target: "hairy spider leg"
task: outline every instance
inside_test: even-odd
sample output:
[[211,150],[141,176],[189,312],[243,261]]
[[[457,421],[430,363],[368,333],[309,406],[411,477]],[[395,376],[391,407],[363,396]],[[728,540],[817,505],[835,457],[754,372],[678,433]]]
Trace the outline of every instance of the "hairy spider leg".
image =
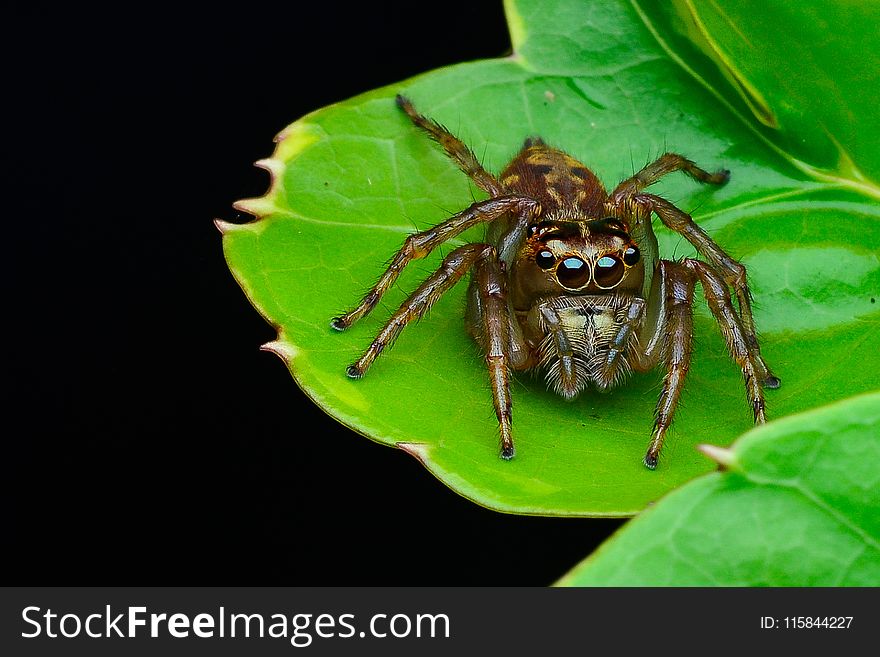
[[666,300],[665,340],[662,358],[667,368],[660,397],[657,404],[652,439],[644,460],[646,467],[654,469],[667,432],[672,421],[690,364],[692,335],[692,309],[695,283],[699,281],[708,305],[719,326],[731,357],[741,368],[746,390],[756,423],[766,422],[764,393],[759,376],[759,366],[747,342],[741,319],[732,303],[729,288],[721,274],[711,264],[688,257],[681,264],[664,260],[660,262],[660,275],[664,277]]
[[482,327],[485,338],[483,347],[491,385],[494,406],[499,425],[501,441],[501,458],[512,459],[515,453],[512,435],[512,405],[510,391],[509,360],[507,350],[509,338],[509,323],[506,285],[494,247],[484,243],[471,243],[456,249],[444,258],[441,266],[426,279],[405,301],[382,328],[360,359],[347,368],[346,373],[353,378],[360,378],[384,350],[392,345],[406,325],[427,313],[440,297],[457,283],[472,268],[483,310]]
[[742,264],[730,256],[701,228],[693,221],[692,217],[664,199],[651,194],[639,194],[634,197],[636,202],[643,203],[656,213],[667,227],[684,236],[720,273],[725,283],[734,289],[739,305],[739,315],[745,342],[752,356],[760,383],[769,388],[774,389],[780,387],[780,381],[771,371],[761,355],[760,348],[755,332],[755,326],[751,306],[752,295],[748,286],[746,270]]
[[730,172],[724,169],[711,173],[699,167],[691,160],[677,153],[666,153],[655,161],[649,164],[630,178],[621,182],[611,194],[611,199],[617,204],[629,198],[647,206],[659,216],[664,225],[684,236],[700,253],[723,272],[724,279],[735,291],[739,306],[741,319],[747,342],[759,369],[762,384],[769,388],[779,388],[780,380],[773,375],[760,353],[751,305],[752,296],[748,286],[745,267],[730,256],[695,223],[691,217],[666,200],[654,195],[641,193],[644,189],[670,173],[681,171],[698,182],[719,185],[724,184],[730,178]]
[[711,173],[699,167],[691,160],[677,153],[665,153],[655,161],[647,165],[631,177],[621,182],[610,195],[614,200],[635,195],[670,173],[681,171],[698,182],[719,185],[725,184],[729,180],[730,172],[725,169]]
[[764,394],[761,383],[762,363],[760,356],[756,357],[748,343],[746,334],[740,318],[732,304],[729,289],[720,272],[707,263],[694,259],[685,259],[683,263],[699,278],[709,308],[719,325],[731,357],[741,368],[747,393],[756,424],[766,422]]
[[531,212],[538,206],[537,202],[529,198],[521,196],[505,196],[474,203],[468,208],[445,221],[427,230],[409,235],[377,282],[367,293],[355,308],[333,319],[330,325],[337,330],[344,330],[373,310],[381,298],[394,283],[405,266],[412,260],[426,257],[439,245],[476,225],[493,221],[510,212],[516,213]]
[[511,342],[511,323],[510,308],[507,296],[507,283],[496,251],[493,249],[483,252],[475,264],[473,278],[483,311],[481,317],[484,353],[489,375],[494,407],[500,430],[501,458],[508,460],[514,458],[515,452],[512,434],[512,403],[510,391],[510,380],[511,360],[509,350]]
[[667,369],[662,388],[655,410],[655,418],[651,441],[644,459],[645,466],[652,470],[656,468],[658,459],[667,431],[671,425],[690,365],[692,349],[692,307],[696,278],[692,271],[674,262],[661,260],[658,274],[664,277],[664,284],[661,288],[665,295],[666,317],[664,323],[664,332],[663,351],[659,354]]
[[379,355],[394,342],[404,327],[410,322],[423,316],[445,292],[455,285],[481,255],[485,251],[493,247],[482,243],[471,243],[455,249],[444,258],[440,267],[427,278],[401,305],[392,315],[360,358],[346,369],[350,378],[361,378]]
[[396,95],[396,104],[406,113],[415,125],[428,133],[431,138],[441,145],[449,156],[467,176],[473,180],[476,185],[493,197],[499,196],[505,193],[505,187],[492,175],[484,169],[472,151],[460,140],[439,123],[418,113],[409,99],[401,95]]

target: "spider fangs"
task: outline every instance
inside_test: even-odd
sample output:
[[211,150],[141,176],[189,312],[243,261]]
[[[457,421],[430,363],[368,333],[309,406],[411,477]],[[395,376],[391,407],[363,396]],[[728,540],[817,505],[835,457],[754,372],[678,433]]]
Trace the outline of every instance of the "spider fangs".
[[[692,307],[695,285],[699,282],[733,360],[740,366],[756,424],[766,422],[763,387],[776,388],[781,384],[764,362],[756,335],[745,268],[716,244],[683,210],[644,189],[669,173],[681,171],[698,182],[719,185],[728,181],[729,171],[709,173],[679,154],[667,153],[607,193],[595,174],[576,159],[531,137],[498,178],[486,171],[471,151],[444,127],[418,113],[408,99],[398,95],[397,104],[418,127],[439,143],[454,162],[489,196],[430,229],[409,235],[377,282],[355,308],[331,321],[332,328],[343,331],[372,310],[406,265],[475,225],[487,224],[487,240],[455,248],[391,317],[361,357],[347,369],[348,376],[359,379],[409,322],[424,315],[441,295],[471,270],[466,325],[485,355],[501,440],[501,458],[510,459],[515,453],[511,427],[510,371],[544,370],[549,385],[567,399],[575,396],[591,384],[602,390],[618,384],[633,370],[643,372],[662,364],[666,370],[644,465],[654,470],[689,369],[692,337]],[[652,213],[693,245],[704,260],[689,258],[678,261],[660,259],[651,223]]]

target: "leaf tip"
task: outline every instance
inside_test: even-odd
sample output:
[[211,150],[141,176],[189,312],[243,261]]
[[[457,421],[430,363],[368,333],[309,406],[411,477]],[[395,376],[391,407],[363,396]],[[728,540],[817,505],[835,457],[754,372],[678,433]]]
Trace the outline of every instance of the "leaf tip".
[[266,196],[255,198],[242,199],[233,203],[233,208],[240,211],[250,214],[259,219],[273,213],[277,209],[271,197],[271,190]]
[[272,159],[285,163],[292,160],[310,145],[319,139],[320,129],[316,126],[304,120],[299,120],[289,125],[275,136],[276,148]]
[[214,223],[215,226],[223,236],[233,233],[246,231],[258,233],[262,228],[261,222],[257,219],[249,221],[245,223],[235,223],[215,218]]
[[407,442],[397,442],[396,446],[400,449],[413,456],[423,464],[426,464],[431,446],[425,443]]
[[297,353],[297,350],[295,346],[279,338],[279,339],[266,343],[260,347],[260,350],[273,353],[281,358],[285,363],[289,365],[295,357]]
[[256,161],[254,164],[257,168],[267,171],[270,175],[273,185],[276,184],[276,180],[283,175],[285,165],[284,162],[274,158],[264,158]]
[[718,464],[720,469],[725,470],[737,469],[738,464],[734,453],[732,450],[708,444],[700,444],[695,448],[704,455]]
[[231,223],[218,218],[219,219],[214,219],[214,225],[222,235],[223,235],[236,229],[236,224]]

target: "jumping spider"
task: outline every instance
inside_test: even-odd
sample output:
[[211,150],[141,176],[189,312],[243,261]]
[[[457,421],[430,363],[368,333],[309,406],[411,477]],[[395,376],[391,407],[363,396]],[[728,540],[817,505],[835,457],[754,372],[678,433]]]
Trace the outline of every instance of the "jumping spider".
[[[591,384],[603,390],[621,383],[633,370],[644,372],[662,363],[667,368],[644,465],[654,470],[691,362],[692,308],[695,284],[699,282],[733,359],[740,366],[756,424],[766,422],[763,387],[776,388],[781,384],[762,359],[756,335],[745,268],[715,243],[688,215],[663,198],[642,191],[665,175],[680,170],[698,182],[721,185],[730,178],[727,170],[709,173],[678,153],[666,153],[608,193],[594,173],[573,157],[531,136],[498,178],[486,171],[467,147],[440,124],[418,113],[408,98],[397,96],[397,104],[415,124],[440,144],[465,174],[490,196],[428,230],[409,235],[386,270],[357,307],[331,321],[332,328],[343,331],[371,311],[410,261],[425,257],[443,243],[479,223],[488,225],[486,241],[456,247],[392,316],[360,358],[346,369],[349,377],[360,378],[409,322],[424,315],[441,296],[472,269],[466,314],[467,329],[484,351],[500,433],[502,459],[512,459],[515,453],[511,429],[510,371],[542,369],[550,387],[568,400]],[[669,228],[684,236],[706,261],[689,258],[678,261],[660,259],[650,217],[653,212]],[[730,288],[737,298],[739,310],[732,304]]]

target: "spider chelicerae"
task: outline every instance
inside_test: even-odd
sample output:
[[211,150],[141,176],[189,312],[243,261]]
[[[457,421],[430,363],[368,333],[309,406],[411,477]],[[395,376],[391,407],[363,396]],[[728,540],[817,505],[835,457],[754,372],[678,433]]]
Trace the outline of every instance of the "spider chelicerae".
[[[511,371],[543,370],[550,388],[570,400],[591,385],[604,390],[620,383],[633,371],[645,372],[661,364],[666,369],[644,465],[654,470],[690,367],[694,289],[698,281],[733,359],[741,369],[756,424],[766,422],[763,387],[777,388],[780,384],[763,359],[757,338],[745,268],[711,239],[685,211],[645,189],[669,173],[680,171],[699,182],[721,186],[730,178],[726,169],[711,174],[680,154],[666,153],[608,193],[594,173],[576,159],[532,136],[497,178],[485,170],[469,148],[440,124],[418,113],[409,99],[397,95],[397,104],[415,124],[441,145],[456,165],[489,196],[432,228],[409,235],[380,278],[355,308],[331,320],[332,327],[342,331],[372,311],[409,262],[426,256],[443,243],[477,224],[487,225],[486,240],[455,248],[389,319],[361,357],[346,369],[348,376],[359,379],[409,322],[424,315],[440,296],[471,271],[466,313],[466,327],[484,352],[500,434],[500,456],[506,460],[514,457],[510,384]],[[657,240],[650,222],[655,213],[666,226],[685,237],[704,259],[660,260]]]

